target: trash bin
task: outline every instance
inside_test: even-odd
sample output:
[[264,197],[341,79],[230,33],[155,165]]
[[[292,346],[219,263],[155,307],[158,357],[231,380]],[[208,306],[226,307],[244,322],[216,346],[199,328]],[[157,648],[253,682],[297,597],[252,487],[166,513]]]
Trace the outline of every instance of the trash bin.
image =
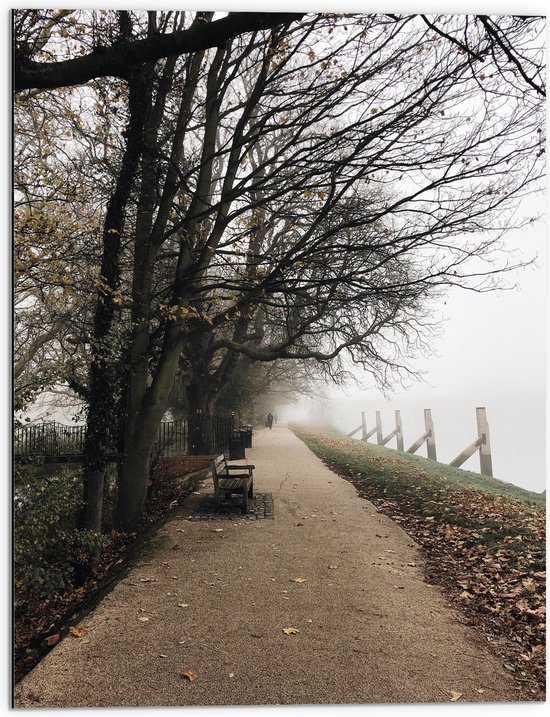
[[241,428],[242,431],[244,431],[245,439],[245,448],[252,448],[252,440],[253,426],[250,424],[244,424]]
[[231,431],[230,440],[230,460],[245,459],[245,432],[238,428]]

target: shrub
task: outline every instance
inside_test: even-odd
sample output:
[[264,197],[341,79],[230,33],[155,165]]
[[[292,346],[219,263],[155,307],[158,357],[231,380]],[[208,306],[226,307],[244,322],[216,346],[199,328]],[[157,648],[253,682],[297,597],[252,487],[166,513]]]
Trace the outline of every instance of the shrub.
[[31,598],[50,599],[57,597],[73,586],[75,564],[87,561],[97,547],[100,536],[77,529],[77,517],[82,504],[81,478],[75,472],[61,471],[53,477],[44,477],[37,465],[18,470],[15,485],[15,501],[13,514],[14,528],[14,573],[16,605]]

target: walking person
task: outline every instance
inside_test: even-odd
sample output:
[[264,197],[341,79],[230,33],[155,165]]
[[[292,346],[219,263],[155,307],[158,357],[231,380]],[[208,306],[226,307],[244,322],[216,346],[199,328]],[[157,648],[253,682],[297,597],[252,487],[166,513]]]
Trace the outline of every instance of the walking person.
[[270,430],[272,429],[273,419],[273,415],[271,412],[267,415],[267,419],[266,423]]

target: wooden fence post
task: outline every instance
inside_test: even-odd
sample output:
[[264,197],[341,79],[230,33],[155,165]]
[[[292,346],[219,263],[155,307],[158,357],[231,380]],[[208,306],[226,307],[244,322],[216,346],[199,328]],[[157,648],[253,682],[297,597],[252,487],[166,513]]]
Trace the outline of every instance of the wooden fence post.
[[362,433],[361,440],[363,441],[367,441],[367,428],[365,412],[361,412],[361,425]]
[[434,426],[431,414],[431,409],[424,409],[424,413],[425,425],[427,436],[426,442],[427,446],[427,457],[432,460],[436,461],[436,450],[435,439]]
[[486,415],[486,409],[483,407],[478,407],[476,410],[478,437],[481,441],[479,449],[480,461],[480,470],[481,474],[493,477],[492,466],[492,462],[489,431],[489,428]]
[[402,426],[402,422],[399,409],[395,411],[396,432],[397,450],[403,452],[404,450],[403,433]]
[[383,440],[382,423],[381,419],[381,415],[380,411],[376,411],[376,428],[377,444],[382,446]]
[[430,409],[424,409],[425,432],[408,448],[406,452],[413,454],[421,447],[425,441],[427,445],[427,457],[431,460],[436,460],[436,453],[435,440],[434,427]]
[[479,452],[480,460],[480,473],[492,477],[492,465],[488,425],[485,408],[477,407],[476,412],[478,437],[475,441],[462,451],[449,465],[459,467],[476,452]]

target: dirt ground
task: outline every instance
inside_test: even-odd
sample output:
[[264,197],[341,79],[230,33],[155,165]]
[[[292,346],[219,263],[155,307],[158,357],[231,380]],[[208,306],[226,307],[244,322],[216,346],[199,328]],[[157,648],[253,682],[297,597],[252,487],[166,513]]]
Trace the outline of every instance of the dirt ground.
[[[474,631],[463,624],[437,587],[425,583],[419,550],[404,531],[357,494],[353,486],[330,471],[284,425],[258,431],[245,462],[255,464],[255,491],[273,496],[274,517],[256,519],[230,518],[200,519],[191,516],[203,495],[192,495],[160,530],[129,572],[79,625],[81,637],[67,636],[15,688],[14,707],[55,707],[405,703],[517,701],[515,682]],[[206,481],[200,493],[212,492],[212,484]]]

